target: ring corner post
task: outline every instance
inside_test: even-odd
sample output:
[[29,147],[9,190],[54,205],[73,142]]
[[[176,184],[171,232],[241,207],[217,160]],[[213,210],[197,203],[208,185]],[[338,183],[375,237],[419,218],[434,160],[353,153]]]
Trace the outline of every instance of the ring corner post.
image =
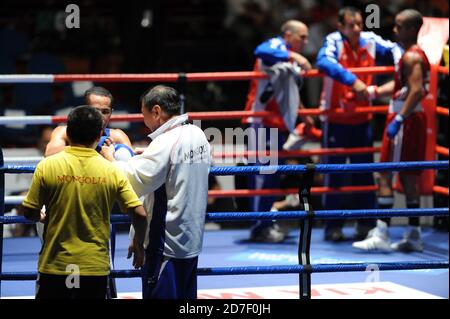
[[302,220],[300,220],[300,234],[298,252],[298,256],[299,264],[304,267],[303,272],[299,274],[299,299],[311,299],[311,275],[310,252],[312,225],[314,213],[311,203],[311,187],[313,183],[315,170],[315,164],[306,164],[306,173],[302,174],[299,183],[299,195],[300,201],[303,206],[307,216]]
[[[0,170],[0,216],[4,216],[5,204],[4,200],[5,198],[5,175],[3,170]],[[3,223],[0,223],[0,299],[1,297],[1,287],[2,279],[1,275],[3,274],[2,270],[3,256],[3,242],[4,228]],[[4,167],[4,163],[3,152],[1,146],[0,147],[0,167]]]

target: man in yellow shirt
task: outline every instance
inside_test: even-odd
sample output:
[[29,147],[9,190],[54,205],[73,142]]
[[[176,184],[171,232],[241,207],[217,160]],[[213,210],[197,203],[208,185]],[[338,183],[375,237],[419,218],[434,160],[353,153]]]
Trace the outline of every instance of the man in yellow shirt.
[[[113,144],[115,149],[115,157],[117,160],[126,161],[134,155],[130,139],[121,129],[113,129],[108,127],[114,108],[113,109],[114,100],[110,91],[103,87],[95,86],[85,91],[84,97],[86,105],[94,107],[102,114],[103,124],[102,135],[99,142],[96,147],[96,151],[100,152],[102,146]],[[69,145],[69,141],[66,130],[67,130],[67,126],[63,125],[55,128],[52,132],[48,143],[44,151],[45,157],[55,154],[63,150]],[[116,285],[114,279],[109,279],[108,284],[108,298],[117,298]],[[36,227],[39,236],[42,242],[43,225],[37,222]]]
[[[102,115],[95,108],[88,106],[79,106],[71,111],[68,118],[67,133],[70,144],[60,153],[47,157],[37,165],[29,192],[23,202],[25,216],[35,221],[42,220],[45,224],[43,245],[39,257],[36,299],[53,298],[99,298],[104,299],[106,295],[107,277],[110,271],[109,252],[110,222],[110,214],[114,201],[118,200],[122,210],[130,214],[136,231],[135,242],[139,247],[135,252],[133,263],[134,268],[140,268],[144,262],[143,242],[147,225],[145,210],[128,181],[121,171],[99,155],[95,150],[102,132]],[[43,205],[47,206],[45,214],[40,211]]]

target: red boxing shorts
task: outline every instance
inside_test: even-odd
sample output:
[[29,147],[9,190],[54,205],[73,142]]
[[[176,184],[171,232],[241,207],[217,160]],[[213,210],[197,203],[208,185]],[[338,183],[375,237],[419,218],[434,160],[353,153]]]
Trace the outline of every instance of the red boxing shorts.
[[[404,120],[403,124],[400,130],[397,134],[394,139],[390,139],[387,135],[387,126],[395,117],[396,113],[389,113],[387,116],[387,120],[383,135],[382,141],[380,162],[418,161],[424,161],[425,157],[427,132],[426,121],[426,116],[424,112],[414,112]],[[406,172],[404,173],[416,174],[418,175],[423,171]]]

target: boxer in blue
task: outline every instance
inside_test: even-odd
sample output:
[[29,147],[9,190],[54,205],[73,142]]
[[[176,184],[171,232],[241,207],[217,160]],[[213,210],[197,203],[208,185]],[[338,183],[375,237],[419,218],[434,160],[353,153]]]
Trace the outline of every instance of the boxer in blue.
[[[85,96],[86,104],[91,106],[99,110],[103,117],[103,130],[102,137],[97,148],[97,152],[101,150],[101,146],[105,143],[109,144],[113,143],[115,145],[116,153],[116,160],[126,161],[127,160],[134,155],[131,144],[131,142],[126,134],[121,129],[111,129],[107,127],[113,111],[113,98],[111,93],[103,87],[93,87],[85,92]],[[53,130],[50,141],[47,146],[45,153],[45,157],[58,153],[66,147],[69,143],[66,131],[67,126],[58,126]]]

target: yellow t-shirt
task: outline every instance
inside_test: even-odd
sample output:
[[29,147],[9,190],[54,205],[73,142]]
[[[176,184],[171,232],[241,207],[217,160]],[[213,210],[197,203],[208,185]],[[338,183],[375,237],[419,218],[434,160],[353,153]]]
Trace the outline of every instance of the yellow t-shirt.
[[443,54],[444,62],[446,67],[449,67],[449,45],[445,45],[444,47]]
[[103,276],[109,274],[110,268],[109,256],[110,214],[114,201],[118,200],[122,210],[142,205],[127,179],[119,169],[102,157],[93,149],[78,147],[67,147],[64,151],[44,159],[37,165],[30,189],[23,203],[24,206],[34,209],[40,209],[45,203],[47,216],[44,243],[39,257],[38,270],[42,273],[60,275],[68,275],[78,268],[80,275]]

